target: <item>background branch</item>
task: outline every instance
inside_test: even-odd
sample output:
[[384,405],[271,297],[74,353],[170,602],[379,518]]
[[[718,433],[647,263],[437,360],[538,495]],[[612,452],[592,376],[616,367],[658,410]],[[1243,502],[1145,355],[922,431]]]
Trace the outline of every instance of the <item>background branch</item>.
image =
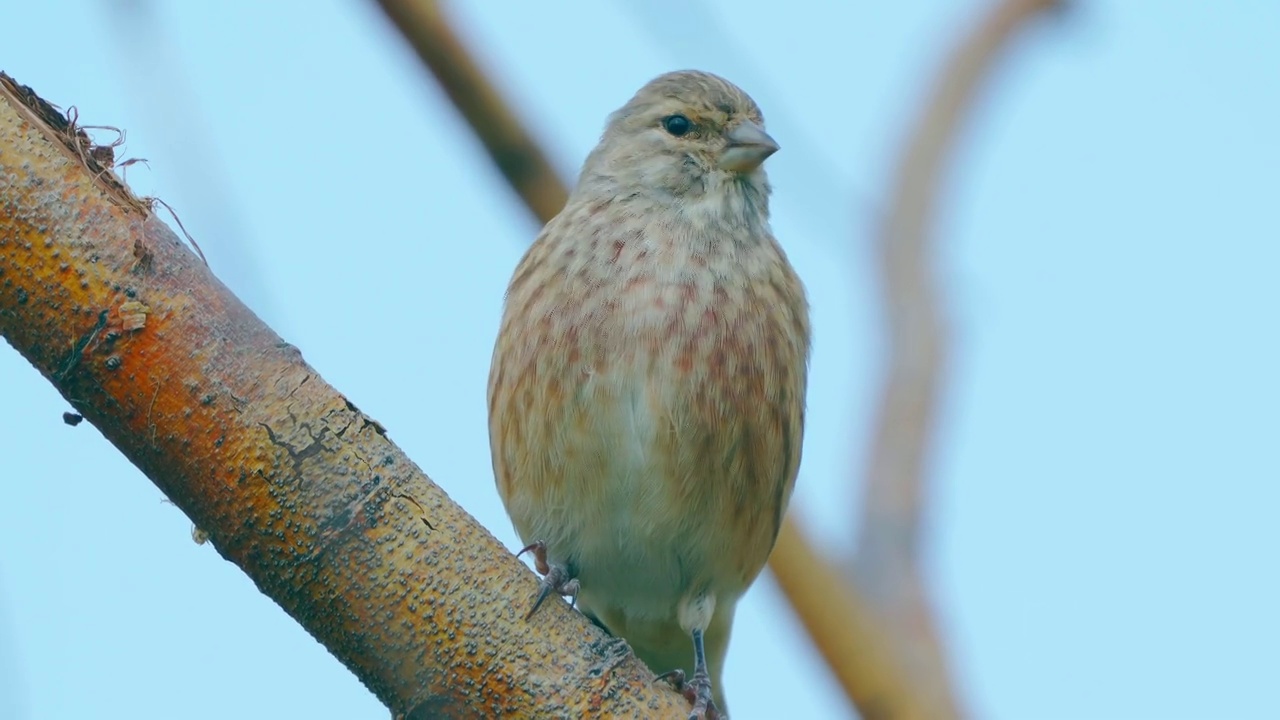
[[683,717],[688,704],[613,640],[561,603],[550,603],[531,624],[522,617],[537,587],[533,575],[387,440],[384,429],[321,379],[294,348],[265,326],[112,174],[109,156],[32,91],[0,74],[0,317],[0,334],[43,374],[74,407],[209,535],[213,545],[345,664],[398,717]]
[[1039,14],[1055,7],[1058,0],[999,0],[944,63],[940,77],[909,139],[898,169],[891,205],[879,242],[883,299],[889,330],[888,368],[863,487],[863,502],[853,566],[853,584],[873,605],[872,611],[891,632],[894,642],[873,652],[884,653],[912,679],[910,692],[877,705],[882,717],[945,718],[963,715],[950,678],[933,604],[919,565],[927,500],[926,474],[947,352],[947,331],[933,271],[929,240],[942,166],[980,87],[1018,31]]
[[1057,6],[1058,0],[1000,0],[945,62],[936,86],[909,139],[898,169],[891,206],[879,242],[883,301],[889,327],[887,373],[866,479],[856,565],[874,577],[915,573],[923,524],[925,471],[946,358],[947,332],[937,285],[933,276],[929,239],[942,165],[981,84],[1018,29],[1039,13]]
[[452,28],[436,0],[377,0],[379,6],[411,45],[455,107],[471,127],[499,171],[534,216],[544,224],[563,207],[567,198],[566,188],[542,149],[523,125]]

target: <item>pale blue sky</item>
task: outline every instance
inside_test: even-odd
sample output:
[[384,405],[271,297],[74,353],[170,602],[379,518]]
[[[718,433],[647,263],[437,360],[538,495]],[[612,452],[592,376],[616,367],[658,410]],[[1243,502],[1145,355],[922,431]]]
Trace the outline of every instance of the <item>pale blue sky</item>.
[[[950,175],[937,238],[956,346],[933,472],[929,564],[961,692],[977,716],[998,719],[1277,718],[1280,462],[1277,312],[1280,223],[1280,2],[1084,1],[1063,22],[1025,34],[990,87]],[[133,187],[171,203],[220,276],[392,436],[445,490],[509,545],[517,543],[491,482],[483,389],[505,281],[536,228],[488,166],[462,124],[368,1],[156,2],[154,22],[114,13],[133,2],[9,1],[0,67],[56,104],[78,106],[82,122],[127,128]],[[805,457],[793,507],[836,553],[849,550],[857,501],[851,474],[862,463],[881,350],[868,242],[902,133],[942,55],[986,1],[656,3],[646,11],[637,0],[534,2],[474,3],[454,14],[568,175],[596,141],[605,116],[654,74],[691,65],[726,75],[756,96],[784,150],[770,160],[776,230],[810,289],[816,333]],[[215,551],[190,541],[188,520],[89,426],[63,426],[65,401],[9,347],[0,345],[0,432],[5,496],[0,505],[0,718],[385,718],[385,711],[357,680]],[[737,719],[850,715],[767,575],[743,600],[725,682]]]

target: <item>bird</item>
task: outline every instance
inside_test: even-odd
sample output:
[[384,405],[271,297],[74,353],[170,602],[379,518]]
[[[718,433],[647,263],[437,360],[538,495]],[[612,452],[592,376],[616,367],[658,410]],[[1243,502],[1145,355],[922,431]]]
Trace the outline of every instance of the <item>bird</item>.
[[543,579],[528,618],[550,593],[571,596],[580,610],[608,632],[625,639],[640,660],[681,689],[692,704],[691,718],[723,718],[727,712],[721,677],[737,602],[764,567],[776,540],[800,467],[811,334],[806,290],[769,226],[770,185],[762,163],[779,150],[754,99],[731,82],[709,72],[685,70],[660,74],[609,117],[599,143],[588,155],[564,208],[542,229],[513,272],[504,301],[488,383],[489,433],[495,479],[503,504]]

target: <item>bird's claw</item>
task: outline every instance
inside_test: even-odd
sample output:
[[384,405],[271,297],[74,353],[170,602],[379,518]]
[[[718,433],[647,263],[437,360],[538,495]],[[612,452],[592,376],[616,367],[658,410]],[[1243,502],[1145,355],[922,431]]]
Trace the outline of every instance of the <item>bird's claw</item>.
[[533,552],[535,568],[540,575],[544,575],[548,574],[550,569],[547,558],[547,549],[545,543],[541,541],[536,541],[527,545],[517,553],[517,559],[528,552]]
[[686,680],[686,676],[683,670],[677,668],[660,674],[655,677],[655,682],[665,682],[671,685],[675,690],[684,694],[687,687]]
[[531,608],[525,617],[526,620],[533,615],[549,595],[553,593],[570,598],[571,608],[576,607],[576,600],[580,589],[580,585],[577,579],[571,578],[563,566],[557,565],[552,565],[540,581],[540,590]]
[[712,691],[710,679],[707,674],[696,672],[691,682],[687,681],[684,671],[680,669],[674,669],[658,675],[654,680],[666,682],[683,695],[693,706],[689,715],[689,720],[728,720],[727,716],[721,713],[712,699]]
[[576,599],[581,587],[579,581],[572,577],[567,568],[561,565],[553,565],[548,562],[545,543],[538,541],[528,545],[518,553],[517,557],[531,551],[534,556],[534,568],[542,575],[539,591],[531,608],[525,616],[527,621],[553,592],[561,596],[568,596],[571,600],[571,608],[576,606]]

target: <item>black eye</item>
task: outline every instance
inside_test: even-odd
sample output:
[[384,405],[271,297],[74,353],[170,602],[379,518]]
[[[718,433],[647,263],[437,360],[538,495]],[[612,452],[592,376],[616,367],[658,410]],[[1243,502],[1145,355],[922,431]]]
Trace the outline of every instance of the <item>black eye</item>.
[[693,125],[687,117],[679,114],[675,114],[667,117],[663,121],[663,126],[667,132],[676,137],[681,137],[688,133]]

